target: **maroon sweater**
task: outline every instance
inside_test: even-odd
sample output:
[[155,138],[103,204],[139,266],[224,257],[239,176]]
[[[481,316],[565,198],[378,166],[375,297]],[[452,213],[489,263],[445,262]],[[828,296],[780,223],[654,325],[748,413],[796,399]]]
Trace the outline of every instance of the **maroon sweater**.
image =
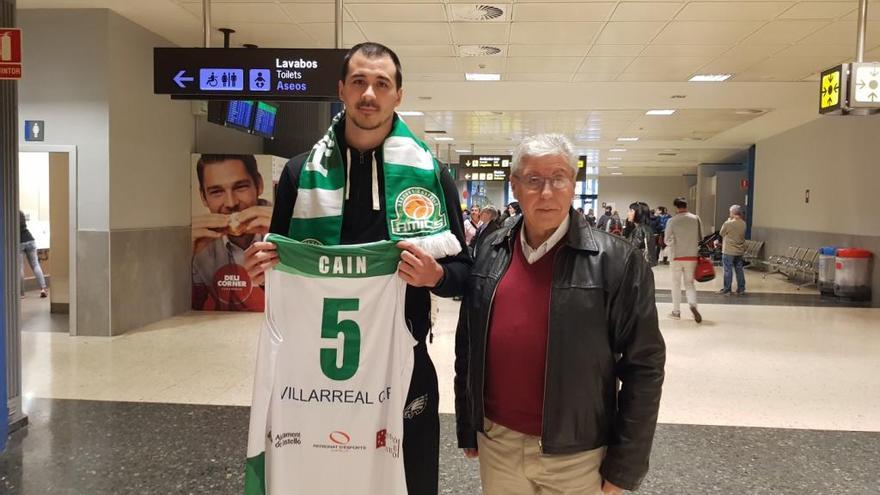
[[562,241],[531,266],[523,254],[519,235],[515,239],[510,266],[498,285],[492,309],[486,354],[485,412],[489,419],[515,431],[534,436],[540,436],[542,432],[543,400],[550,303],[554,259]]

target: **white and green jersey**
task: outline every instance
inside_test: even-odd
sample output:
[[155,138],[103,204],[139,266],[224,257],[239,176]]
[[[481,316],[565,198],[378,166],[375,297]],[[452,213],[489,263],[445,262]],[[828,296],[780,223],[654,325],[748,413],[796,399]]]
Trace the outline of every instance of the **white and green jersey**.
[[265,318],[259,344],[249,434],[245,486],[246,495],[351,494],[403,495],[407,493],[403,462],[403,412],[412,372],[414,339],[407,328],[404,316],[406,283],[396,275],[400,252],[391,241],[345,246],[318,246],[300,243],[284,237],[272,236],[267,240],[276,243],[281,263],[267,273]]

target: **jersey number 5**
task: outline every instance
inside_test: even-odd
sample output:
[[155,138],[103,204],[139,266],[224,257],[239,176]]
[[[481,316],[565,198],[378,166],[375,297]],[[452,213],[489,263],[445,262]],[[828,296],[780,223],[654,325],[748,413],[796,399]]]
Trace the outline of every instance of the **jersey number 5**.
[[354,376],[359,366],[360,354],[360,343],[361,337],[359,325],[353,320],[339,320],[339,313],[343,311],[359,311],[359,299],[343,299],[325,298],[324,302],[322,318],[321,338],[337,340],[341,335],[343,340],[341,365],[337,367],[339,348],[320,348],[320,362],[323,373],[330,379],[340,381],[347,380]]

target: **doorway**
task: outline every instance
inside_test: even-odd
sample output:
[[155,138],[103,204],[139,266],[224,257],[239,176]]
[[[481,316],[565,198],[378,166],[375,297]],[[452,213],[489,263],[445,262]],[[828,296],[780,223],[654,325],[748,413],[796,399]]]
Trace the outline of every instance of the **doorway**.
[[19,202],[20,218],[24,219],[27,231],[20,229],[21,235],[33,242],[20,244],[19,257],[19,269],[22,274],[19,329],[23,332],[56,332],[76,335],[75,273],[76,261],[76,163],[75,147],[47,146],[21,146],[19,156]]

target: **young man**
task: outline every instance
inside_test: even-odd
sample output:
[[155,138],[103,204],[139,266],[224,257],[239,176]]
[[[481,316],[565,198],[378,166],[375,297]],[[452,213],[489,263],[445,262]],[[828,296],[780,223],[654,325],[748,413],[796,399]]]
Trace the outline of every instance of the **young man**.
[[745,295],[745,279],[743,270],[746,247],[745,242],[746,224],[742,217],[742,207],[738,205],[732,205],[729,210],[729,219],[721,226],[720,235],[723,239],[722,252],[722,262],[724,270],[722,294],[732,294],[732,271],[736,272],[737,286],[736,295]]
[[701,222],[698,216],[688,211],[688,204],[685,198],[681,197],[675,199],[673,203],[678,213],[668,220],[665,231],[664,240],[668,248],[671,260],[670,269],[673,284],[672,288],[673,308],[670,318],[677,320],[681,317],[680,309],[681,301],[681,286],[683,281],[690,310],[697,324],[702,321],[702,317],[697,307],[697,295],[694,283],[694,273],[698,259],[699,243],[702,238]]
[[[339,84],[339,95],[345,106],[345,114],[333,127],[335,142],[345,166],[345,195],[338,244],[359,244],[389,239],[389,225],[395,213],[386,207],[386,155],[399,138],[393,135],[404,124],[394,112],[403,97],[401,68],[397,55],[387,47],[376,43],[362,43],[352,48],[345,57]],[[407,488],[409,495],[434,495],[438,488],[439,429],[437,376],[425,343],[430,327],[430,293],[446,298],[460,294],[470,268],[461,220],[457,207],[460,202],[454,182],[447,169],[441,169],[439,178],[446,207],[446,221],[456,241],[457,255],[436,260],[424,250],[409,242],[398,243],[402,251],[398,275],[408,284],[405,301],[405,318],[413,336],[418,342],[414,351],[413,371],[403,416],[404,437],[402,446]],[[299,179],[307,154],[290,159],[280,178],[270,232],[287,236],[297,221],[295,208],[298,198],[307,197],[307,189],[299,189]],[[279,263],[275,244],[263,242],[255,244],[247,252],[246,267],[251,277],[261,281],[267,270]]]
[[658,415],[665,360],[665,345],[658,326],[652,270],[626,240],[590,228],[585,218],[571,209],[578,159],[570,142],[559,134],[528,137],[515,149],[511,169],[513,191],[522,208],[522,219],[512,228],[503,228],[487,237],[478,253],[462,305],[456,337],[455,390],[459,445],[468,457],[479,457],[483,491],[485,495],[572,494],[584,495],[617,494],[637,488],[646,474]]

